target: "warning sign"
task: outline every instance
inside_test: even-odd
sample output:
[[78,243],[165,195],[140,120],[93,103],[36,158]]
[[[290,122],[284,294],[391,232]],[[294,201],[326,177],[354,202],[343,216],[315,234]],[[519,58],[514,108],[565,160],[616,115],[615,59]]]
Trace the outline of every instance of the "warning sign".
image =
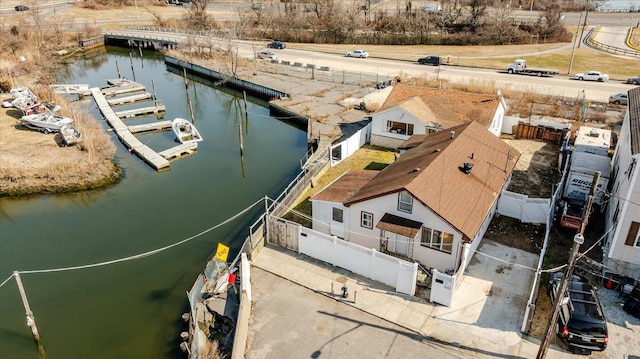
[[215,257],[220,260],[224,262],[227,262],[227,258],[229,254],[229,247],[221,243],[218,243],[218,244]]

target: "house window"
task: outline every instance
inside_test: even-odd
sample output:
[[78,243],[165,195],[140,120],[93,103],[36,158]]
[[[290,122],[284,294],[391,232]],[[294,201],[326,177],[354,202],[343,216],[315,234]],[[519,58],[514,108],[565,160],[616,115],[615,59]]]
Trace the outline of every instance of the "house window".
[[640,226],[640,222],[631,222],[631,223],[627,237],[625,241],[625,245],[631,246],[640,247],[639,232]]
[[361,226],[365,228],[372,229],[373,227],[373,214],[366,212],[361,212]]
[[448,253],[452,253],[453,243],[453,235],[448,233],[443,232],[433,229],[426,227],[422,227],[421,240],[421,245],[427,247]]
[[441,131],[440,129],[432,127],[428,127],[428,125],[425,129],[426,134],[429,134]]
[[339,208],[333,207],[332,212],[332,217],[333,221],[343,223],[343,209]]
[[399,193],[398,202],[398,210],[404,212],[411,213],[412,211],[412,205],[413,199],[409,192],[404,191]]
[[386,123],[386,132],[387,132],[404,135],[413,135],[414,131],[414,125],[405,123],[388,120]]

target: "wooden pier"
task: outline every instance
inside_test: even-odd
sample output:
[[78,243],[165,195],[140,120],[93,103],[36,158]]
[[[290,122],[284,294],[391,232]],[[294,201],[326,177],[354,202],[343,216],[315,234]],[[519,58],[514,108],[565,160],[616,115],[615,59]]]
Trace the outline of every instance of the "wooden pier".
[[110,106],[114,106],[132,103],[140,101],[144,101],[152,98],[151,94],[147,92],[144,93],[132,95],[113,99],[110,99],[107,101]]
[[128,110],[119,111],[115,112],[116,116],[120,118],[131,118],[142,115],[158,114],[162,113],[166,111],[164,104],[160,101],[155,101],[154,106],[145,107]]
[[131,126],[127,126],[116,114],[110,106],[106,99],[102,89],[95,87],[90,90],[101,112],[108,123],[113,129],[119,139],[129,150],[158,171],[168,170],[170,166],[169,159],[177,158],[184,155],[193,153],[197,148],[197,143],[181,144],[158,153],[141,142],[133,133],[158,130],[164,130],[171,127],[171,121],[164,121],[146,124]]

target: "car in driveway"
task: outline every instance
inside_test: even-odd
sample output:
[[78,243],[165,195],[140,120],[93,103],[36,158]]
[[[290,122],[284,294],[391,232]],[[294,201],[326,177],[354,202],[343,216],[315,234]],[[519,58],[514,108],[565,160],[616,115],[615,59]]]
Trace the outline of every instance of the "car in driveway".
[[631,77],[627,79],[625,83],[628,84],[640,85],[640,74],[639,76]]
[[603,82],[608,80],[609,79],[609,75],[598,71],[589,71],[585,73],[579,73],[574,76],[574,79],[579,80],[594,81]]
[[609,102],[610,104],[623,105],[627,105],[628,101],[628,94],[626,93],[620,93],[612,95],[609,98]]
[[586,278],[578,275],[572,275],[569,281],[566,292],[561,296],[558,292],[564,272],[557,272],[552,274],[548,286],[548,292],[555,306],[560,299],[560,309],[556,329],[556,333],[561,340],[574,353],[590,355],[592,351],[604,351],[608,344],[608,330],[607,325],[600,302],[594,289],[588,282]]
[[14,7],[15,11],[25,11],[29,10],[29,7],[24,5],[18,5]]
[[442,64],[442,58],[439,56],[428,56],[417,59],[419,64],[438,66],[438,65]]
[[366,58],[370,55],[368,53],[363,50],[355,50],[347,52],[345,56],[348,57]]
[[261,59],[265,59],[276,60],[278,59],[277,55],[271,51],[266,50],[262,50],[257,53],[257,57]]
[[268,48],[279,49],[284,49],[286,48],[286,44],[280,41],[271,41],[267,46]]

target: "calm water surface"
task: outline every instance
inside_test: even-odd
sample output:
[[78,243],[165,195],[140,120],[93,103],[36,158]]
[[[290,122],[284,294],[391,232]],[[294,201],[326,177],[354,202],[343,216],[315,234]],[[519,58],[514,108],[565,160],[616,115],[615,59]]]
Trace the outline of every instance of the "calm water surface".
[[[299,171],[299,162],[306,150],[306,134],[298,128],[273,118],[262,104],[253,101],[248,104],[249,119],[244,121],[244,169],[239,156],[238,121],[243,104],[236,96],[191,81],[189,95],[193,103],[195,123],[205,140],[199,143],[197,154],[172,162],[170,171],[158,173],[127,152],[112,133],[118,149],[116,160],[123,169],[123,181],[110,189],[65,195],[46,196],[24,199],[0,199],[0,281],[4,281],[15,270],[49,269],[103,262],[138,254],[177,242],[218,224],[265,196],[275,197]],[[180,246],[150,257],[90,269],[21,275],[48,358],[180,358],[178,335],[184,328],[179,316],[186,311],[186,293],[220,241],[237,251],[256,212],[264,208],[261,203],[254,212]],[[133,53],[133,72],[128,50],[110,48],[108,53],[73,63],[58,76],[61,83],[87,83],[91,86],[104,86],[106,78],[116,78],[118,67],[121,75],[144,84],[151,93],[153,79],[158,97],[168,108],[164,119],[190,118],[183,78],[168,71],[158,54],[146,53],[143,61]],[[37,358],[38,354],[30,330],[25,323],[24,309],[14,279],[0,288],[0,358]],[[140,136],[142,141],[158,152],[176,145],[171,131]],[[101,119],[93,101],[84,101],[85,109]],[[126,121],[131,124],[157,121],[156,116]]]

